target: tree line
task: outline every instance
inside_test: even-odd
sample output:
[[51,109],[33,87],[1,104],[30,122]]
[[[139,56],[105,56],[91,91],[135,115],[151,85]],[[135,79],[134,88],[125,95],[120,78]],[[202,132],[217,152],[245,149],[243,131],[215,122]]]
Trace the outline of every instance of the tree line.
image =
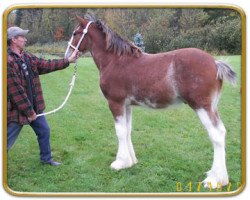
[[30,30],[28,37],[29,44],[39,44],[68,41],[77,23],[75,15],[83,16],[90,12],[103,21],[113,30],[125,38],[132,41],[136,34],[141,34],[146,52],[153,53],[173,50],[178,48],[195,47],[211,52],[222,54],[241,54],[241,19],[240,14],[236,11],[231,9],[215,8],[195,9],[165,8],[138,8],[134,9],[130,8],[120,8],[92,9],[82,8],[78,9],[72,8],[48,8],[40,9],[31,8],[29,9],[18,9],[11,12],[8,17],[8,26],[20,26],[21,28]]

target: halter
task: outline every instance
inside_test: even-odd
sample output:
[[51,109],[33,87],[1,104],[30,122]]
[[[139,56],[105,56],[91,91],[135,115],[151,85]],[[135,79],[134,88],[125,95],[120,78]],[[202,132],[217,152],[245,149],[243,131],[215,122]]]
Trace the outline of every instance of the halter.
[[70,47],[74,49],[74,50],[78,50],[79,47],[81,43],[84,38],[85,34],[86,35],[88,31],[88,29],[91,23],[94,23],[91,21],[89,21],[86,27],[84,28],[86,29],[83,29],[81,38],[80,39],[78,42],[77,46],[72,45],[73,38],[76,31],[74,31],[70,40],[68,43],[68,46],[66,50],[65,55],[66,56],[68,52]]
[[[38,114],[37,117],[38,117],[55,113],[56,112],[62,108],[66,103],[68,100],[74,86],[77,75],[77,60],[75,63],[74,69],[74,73],[71,81],[69,85],[70,85],[70,87],[67,95],[65,99],[61,105],[55,109],[51,111],[44,113]],[[66,49],[65,56],[66,56],[68,52],[70,47],[76,50],[78,50],[79,47],[84,37],[88,31],[88,29],[90,25],[92,22],[91,20],[87,25],[85,29],[83,29],[83,34],[80,39],[76,47],[72,45],[73,38],[75,31],[74,31],[69,43],[68,44],[67,51]]]

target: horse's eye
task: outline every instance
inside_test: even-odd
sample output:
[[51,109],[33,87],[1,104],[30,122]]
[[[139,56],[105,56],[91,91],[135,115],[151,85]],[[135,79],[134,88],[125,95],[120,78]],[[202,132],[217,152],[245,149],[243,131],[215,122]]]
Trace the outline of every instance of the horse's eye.
[[78,34],[75,32],[74,31],[73,36],[76,36]]

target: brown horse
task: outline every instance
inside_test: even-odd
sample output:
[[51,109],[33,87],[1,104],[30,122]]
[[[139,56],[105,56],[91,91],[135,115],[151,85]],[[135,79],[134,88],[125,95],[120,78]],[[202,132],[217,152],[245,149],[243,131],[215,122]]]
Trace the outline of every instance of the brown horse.
[[207,174],[207,178],[203,182],[205,187],[217,187],[227,185],[229,181],[227,171],[225,159],[225,142],[226,130],[218,114],[217,107],[223,80],[226,79],[232,84],[236,84],[236,75],[232,70],[229,65],[221,61],[214,60],[212,56],[201,50],[194,48],[188,48],[176,50],[164,53],[152,54],[143,53],[141,50],[130,42],[125,40],[110,29],[101,21],[90,16],[84,19],[77,16],[80,24],[74,32],[72,36],[71,43],[68,47],[65,58],[72,54],[75,45],[82,52],[90,51],[95,63],[99,69],[100,75],[100,86],[104,95],[107,100],[115,121],[115,129],[119,144],[116,160],[111,165],[112,169],[118,170],[130,167],[138,162],[137,161],[131,139],[132,119],[131,105],[138,105],[145,106],[156,109],[159,108],[165,108],[171,105],[183,102],[189,105],[197,114],[208,133],[214,148],[214,156],[212,168]]

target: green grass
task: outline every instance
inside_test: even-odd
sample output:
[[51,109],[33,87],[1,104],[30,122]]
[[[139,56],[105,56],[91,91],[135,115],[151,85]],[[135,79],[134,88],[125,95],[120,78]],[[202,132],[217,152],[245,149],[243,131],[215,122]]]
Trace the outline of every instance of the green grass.
[[[114,130],[114,121],[99,87],[99,72],[91,58],[83,58],[79,61],[78,74],[76,84],[69,101],[63,109],[57,113],[47,117],[51,130],[51,145],[54,159],[63,163],[60,167],[54,167],[41,165],[39,159],[39,152],[35,134],[29,126],[24,127],[15,145],[8,155],[8,185],[13,191],[32,192],[164,192],[176,192],[176,185],[182,183],[182,192],[188,192],[190,188],[189,182],[193,184],[192,192],[197,192],[198,182],[205,179],[205,172],[211,168],[213,155],[212,146],[206,132],[195,113],[185,104],[178,107],[159,111],[137,107],[133,107],[133,128],[132,139],[139,163],[131,168],[117,172],[110,169],[110,164],[115,158],[117,147],[117,140]],[[227,56],[223,58],[231,63],[238,76],[237,88],[225,83],[219,105],[219,112],[227,130],[226,150],[227,154],[227,166],[231,184],[231,191],[236,190],[241,180],[241,97],[240,89],[241,85],[240,78],[241,56]],[[55,108],[64,100],[73,71],[73,66],[65,70],[49,74],[41,77],[42,84],[47,107],[47,111]],[[200,188],[200,192],[209,192],[209,189]],[[223,191],[227,191],[227,187],[223,187]]]

